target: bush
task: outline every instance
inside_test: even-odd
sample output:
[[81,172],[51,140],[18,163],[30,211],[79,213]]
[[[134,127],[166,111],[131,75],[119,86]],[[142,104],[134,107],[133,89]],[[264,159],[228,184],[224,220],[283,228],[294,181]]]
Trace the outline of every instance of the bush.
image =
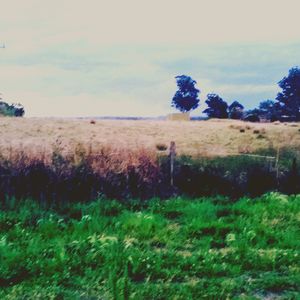
[[183,158],[177,162],[176,183],[180,190],[187,194],[192,196],[207,195],[215,195],[219,194],[237,197],[245,194],[256,195],[276,188],[276,174],[265,161],[255,157],[241,156],[230,156],[228,157],[193,160],[187,161],[187,159]]
[[299,154],[297,149],[288,148],[280,150],[279,164],[275,165],[276,150],[271,148],[259,150],[256,154],[264,156],[272,156],[274,159],[244,154],[234,156],[207,158],[196,158],[185,156],[180,156],[175,159],[173,178],[174,185],[171,187],[170,158],[165,155],[157,156],[155,152],[147,151],[143,149],[136,151],[125,151],[121,149],[106,148],[92,149],[79,144],[73,151],[64,153],[62,149],[55,149],[51,155],[43,152],[35,153],[28,149],[7,149],[0,159],[0,200],[4,206],[8,205],[4,199],[13,197],[17,201],[24,198],[31,198],[39,200],[42,205],[61,206],[70,201],[78,202],[89,201],[101,195],[111,198],[125,200],[133,198],[146,199],[153,197],[167,198],[175,194],[185,194],[193,197],[205,195],[227,195],[235,198],[245,194],[255,196],[270,191],[278,190],[289,194],[300,192],[300,181]]
[[90,200],[100,195],[105,195],[110,198],[124,199],[131,198],[149,198],[155,196],[157,184],[159,180],[159,168],[156,160],[155,155],[142,149],[134,152],[130,152],[117,149],[102,148],[94,151],[86,149],[81,145],[78,145],[73,153],[64,153],[59,149],[54,150],[51,156],[43,152],[35,153],[27,149],[8,149],[6,156],[0,157],[0,198],[4,204],[5,197],[16,197],[16,199],[29,198],[39,199],[41,203],[48,203],[52,205],[61,205],[65,202],[71,201],[85,201]]
[[[10,105],[4,101],[0,101],[0,117],[1,115],[5,116],[9,116],[22,117],[25,113],[24,107],[20,104],[14,104]],[[1,100],[1,97],[0,99]]]

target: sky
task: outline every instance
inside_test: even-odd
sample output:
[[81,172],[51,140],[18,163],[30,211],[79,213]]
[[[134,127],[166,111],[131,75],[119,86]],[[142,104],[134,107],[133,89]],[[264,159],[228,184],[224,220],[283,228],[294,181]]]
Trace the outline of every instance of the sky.
[[200,90],[200,108],[194,111],[193,115],[200,115],[205,106],[206,94],[216,93],[229,103],[237,99],[247,108],[254,108],[261,100],[274,99],[279,91],[278,81],[288,74],[289,69],[300,64],[299,0],[228,0],[224,1],[220,0],[112,0],[108,1],[96,0],[25,0],[0,1],[0,44],[5,43],[6,49],[0,49],[0,91],[4,100],[8,102],[19,102],[24,104],[27,117],[62,116],[72,117],[81,116],[161,116],[175,111],[170,105],[177,88],[174,76],[185,74],[197,81],[197,86]]

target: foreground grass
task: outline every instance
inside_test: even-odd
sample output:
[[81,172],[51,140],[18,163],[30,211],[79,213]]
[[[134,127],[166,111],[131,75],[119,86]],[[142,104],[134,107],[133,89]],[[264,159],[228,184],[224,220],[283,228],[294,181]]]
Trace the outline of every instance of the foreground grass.
[[299,299],[300,266],[299,262],[300,236],[299,232],[300,214],[300,196],[285,196],[272,193],[257,199],[244,198],[234,203],[224,198],[204,198],[192,200],[178,198],[165,201],[155,200],[145,203],[138,202],[122,203],[111,201],[100,200],[87,204],[77,204],[54,211],[41,209],[33,202],[29,201],[15,207],[12,200],[12,210],[0,211],[0,299]]

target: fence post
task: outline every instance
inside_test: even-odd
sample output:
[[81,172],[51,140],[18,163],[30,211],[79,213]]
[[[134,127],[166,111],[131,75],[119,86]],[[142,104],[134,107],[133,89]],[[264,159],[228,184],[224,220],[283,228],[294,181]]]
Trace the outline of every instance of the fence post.
[[280,149],[278,145],[277,151],[275,164],[276,174],[276,178],[278,184],[279,181],[279,161]]
[[174,184],[174,162],[176,154],[176,145],[174,141],[171,141],[170,146],[170,150],[169,148],[170,152],[169,154],[170,158],[170,183],[172,187]]

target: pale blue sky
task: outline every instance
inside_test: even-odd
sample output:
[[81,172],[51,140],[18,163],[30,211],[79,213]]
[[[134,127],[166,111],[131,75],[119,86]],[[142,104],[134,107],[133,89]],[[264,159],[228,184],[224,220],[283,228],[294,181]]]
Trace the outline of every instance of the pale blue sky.
[[129,0],[109,1],[93,0],[81,1],[59,0],[46,1],[34,0],[21,1],[17,0],[6,1],[0,0],[1,7],[0,18],[0,44],[5,41],[6,49],[0,49],[0,90],[7,101],[24,103],[28,116],[90,116],[101,115],[146,116],[158,116],[174,111],[170,107],[171,99],[176,90],[175,75],[188,74],[198,82],[198,87],[201,91],[200,97],[201,109],[197,109],[194,114],[200,115],[207,93],[216,92],[228,102],[238,100],[249,108],[255,107],[261,100],[274,99],[278,91],[277,82],[287,74],[289,68],[300,64],[300,34],[298,23],[299,2],[291,0],[282,1],[256,0],[249,1],[237,0],[218,1],[192,0],[181,1],[173,0]]

